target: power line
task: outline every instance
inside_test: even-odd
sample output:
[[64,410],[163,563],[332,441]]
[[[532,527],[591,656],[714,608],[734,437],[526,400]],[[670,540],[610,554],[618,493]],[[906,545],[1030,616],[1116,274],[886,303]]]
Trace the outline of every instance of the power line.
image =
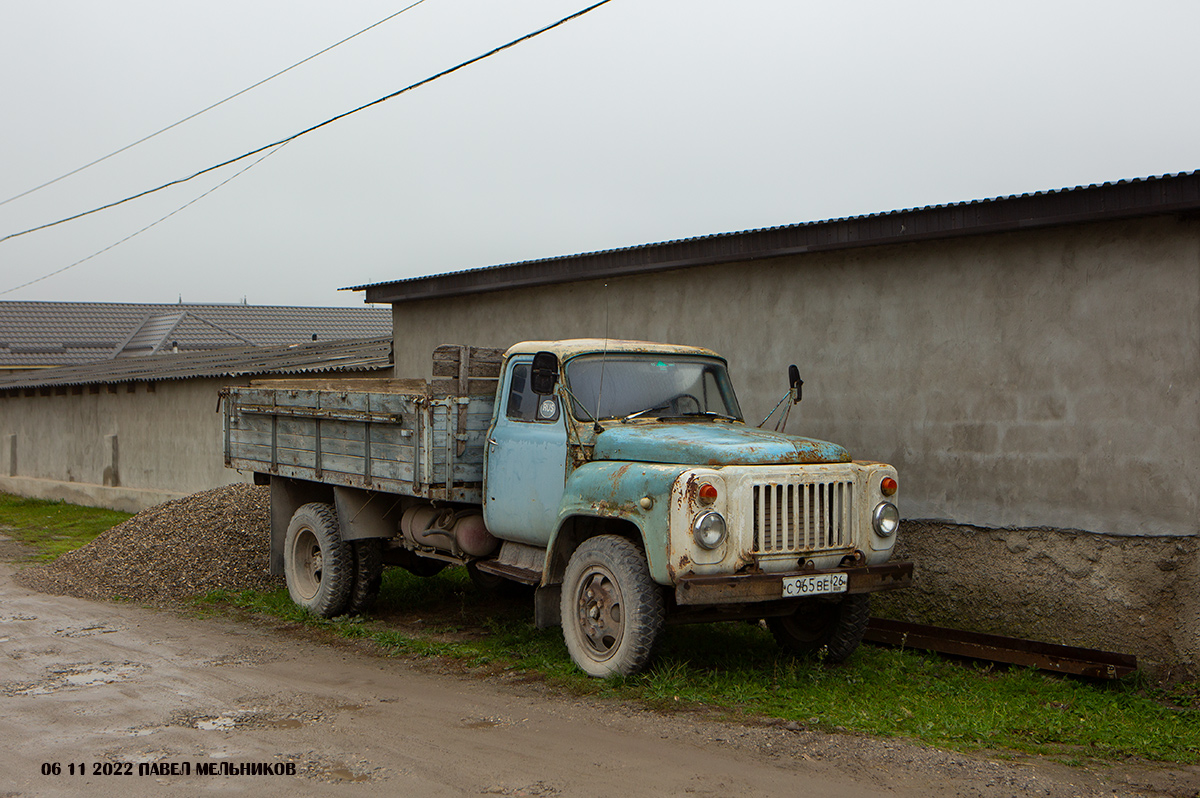
[[417,0],[412,4],[369,26],[272,75],[178,121],[91,162],[0,202],[0,206],[33,193],[107,160],[201,115],[262,85],[300,66],[394,18],[420,4],[426,0]]
[[576,19],[611,1],[601,0],[594,4],[544,27],[438,73],[366,104],[342,113],[278,141],[267,144],[233,158],[201,170],[187,177],[180,178],[102,206],[48,223],[0,237],[0,243],[14,238],[81,218],[140,198],[172,186],[180,184],[268,149],[287,143],[358,112],[382,103],[453,73]]
[[280,144],[246,166],[222,182],[163,217],[118,241],[71,264],[17,286],[1,291],[0,296],[5,295],[37,283],[73,268],[124,243],[184,210],[217,190],[272,155],[279,151],[285,144]]

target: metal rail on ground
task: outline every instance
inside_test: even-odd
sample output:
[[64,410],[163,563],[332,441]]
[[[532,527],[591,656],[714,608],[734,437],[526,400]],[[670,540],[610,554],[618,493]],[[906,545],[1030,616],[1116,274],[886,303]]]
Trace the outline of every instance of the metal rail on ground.
[[877,644],[925,650],[1001,663],[1030,666],[1049,671],[1106,679],[1116,679],[1133,673],[1137,668],[1136,656],[1090,649],[918,624],[879,618],[871,618],[864,639]]

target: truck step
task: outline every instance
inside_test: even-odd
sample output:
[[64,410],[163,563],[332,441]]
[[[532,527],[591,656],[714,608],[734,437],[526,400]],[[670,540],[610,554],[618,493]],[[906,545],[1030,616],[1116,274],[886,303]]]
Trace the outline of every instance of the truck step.
[[528,569],[502,563],[495,560],[479,561],[475,564],[479,571],[496,575],[508,579],[531,585],[540,584],[542,575],[541,571]]

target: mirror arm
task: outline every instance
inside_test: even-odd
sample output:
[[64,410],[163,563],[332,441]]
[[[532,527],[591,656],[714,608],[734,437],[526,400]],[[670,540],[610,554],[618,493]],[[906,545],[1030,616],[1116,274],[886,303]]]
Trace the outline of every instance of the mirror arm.
[[758,428],[762,428],[765,424],[783,404],[786,401],[792,396],[792,391],[789,389],[774,407],[771,411],[757,426]]

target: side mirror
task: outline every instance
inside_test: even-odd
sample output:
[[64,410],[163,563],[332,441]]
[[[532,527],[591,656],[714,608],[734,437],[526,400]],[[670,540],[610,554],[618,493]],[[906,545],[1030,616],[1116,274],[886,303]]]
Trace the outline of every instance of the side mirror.
[[793,404],[801,402],[802,397],[802,389],[803,381],[800,377],[798,366],[794,365],[789,366],[788,375],[790,392]]
[[539,395],[547,395],[553,393],[554,387],[558,379],[558,362],[555,354],[547,351],[542,351],[535,354],[532,365],[531,374],[531,386],[534,392]]

